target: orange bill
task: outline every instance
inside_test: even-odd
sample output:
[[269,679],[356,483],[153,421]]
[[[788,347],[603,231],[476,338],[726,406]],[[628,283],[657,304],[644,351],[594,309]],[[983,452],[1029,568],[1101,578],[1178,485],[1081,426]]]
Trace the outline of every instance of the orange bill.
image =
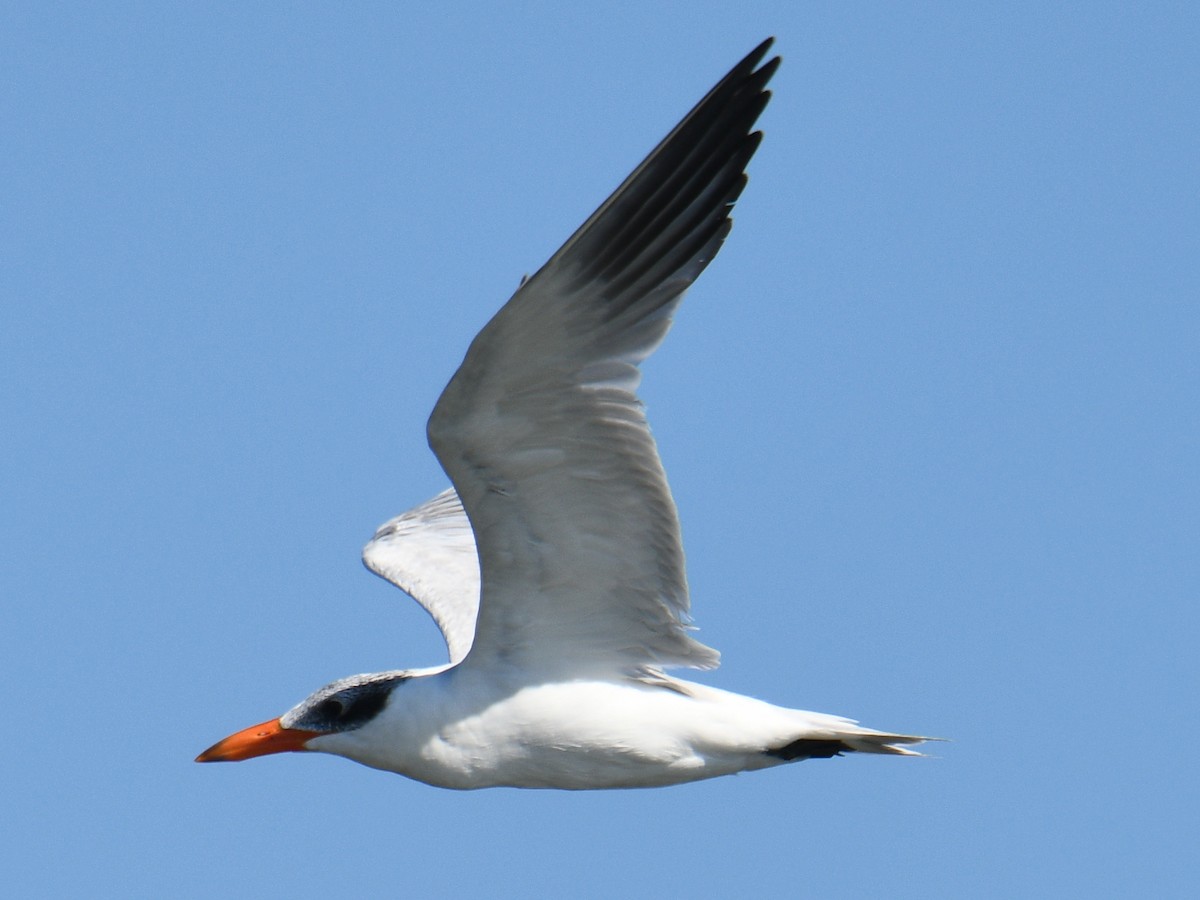
[[283,752],[305,750],[307,741],[318,736],[320,732],[284,728],[277,718],[245,729],[227,737],[203,752],[196,758],[196,762],[239,761],[259,756]]

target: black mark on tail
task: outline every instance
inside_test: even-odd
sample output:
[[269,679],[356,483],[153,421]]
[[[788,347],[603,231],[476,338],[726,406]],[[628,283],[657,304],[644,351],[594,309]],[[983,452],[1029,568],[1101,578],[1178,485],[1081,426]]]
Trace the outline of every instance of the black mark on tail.
[[799,739],[779,748],[771,748],[763,751],[768,755],[787,761],[808,758],[830,758],[846,752],[853,752],[853,748],[838,740],[804,739]]

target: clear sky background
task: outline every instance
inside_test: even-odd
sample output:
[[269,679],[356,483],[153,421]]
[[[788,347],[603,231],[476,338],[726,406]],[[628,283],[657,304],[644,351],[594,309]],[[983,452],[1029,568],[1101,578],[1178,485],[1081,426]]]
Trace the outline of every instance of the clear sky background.
[[[1197,673],[1200,512],[1200,14],[1193,3],[646,3],[6,4],[0,15],[0,675],[8,691],[0,731],[0,881],[12,897],[913,897],[1192,896],[1198,880]],[[477,330],[731,64],[770,33],[784,58],[730,241],[690,294],[663,349],[647,364],[644,394],[682,516],[699,637],[724,652],[724,666],[703,680],[787,705],[849,715],[876,727],[951,737],[932,760],[846,757],[665,790],[583,794],[440,790],[315,753],[199,767],[191,759],[220,736],[280,713],[331,678],[443,660],[439,636],[417,606],[361,568],[357,554],[376,526],[446,484],[423,439],[426,415]]]

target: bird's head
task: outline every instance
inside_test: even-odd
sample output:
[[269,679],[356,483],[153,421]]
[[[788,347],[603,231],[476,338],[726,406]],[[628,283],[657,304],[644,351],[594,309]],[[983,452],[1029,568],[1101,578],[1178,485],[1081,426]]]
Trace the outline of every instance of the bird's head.
[[281,716],[231,734],[196,757],[197,762],[239,761],[259,756],[289,751],[326,750],[337,753],[335,742],[324,742],[332,746],[308,745],[313,740],[355,731],[374,719],[386,706],[393,690],[410,676],[402,671],[355,676],[334,682],[322,688]]

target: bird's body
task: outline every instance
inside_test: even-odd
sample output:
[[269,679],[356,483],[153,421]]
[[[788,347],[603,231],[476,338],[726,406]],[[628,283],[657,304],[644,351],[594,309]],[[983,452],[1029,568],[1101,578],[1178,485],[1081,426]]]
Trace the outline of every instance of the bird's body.
[[367,567],[407,591],[430,612],[447,639],[449,666],[357,676],[327,685],[281,717],[232,735],[198,757],[202,761],[236,760],[287,750],[325,751],[442,787],[466,789],[496,786],[578,789],[661,786],[848,752],[912,755],[919,737],[873,731],[844,718],[786,708],[667,676],[664,666],[715,667],[718,653],[693,639],[687,623],[689,600],[676,510],[636,390],[640,363],[661,342],[684,291],[716,255],[732,224],[728,214],[746,182],[745,168],[762,136],[751,129],[770,97],[765,89],[779,58],[761,64],[768,40],[735,67],[479,333],[429,418],[428,440],[455,487],[383,525],[363,552]]
[[[499,673],[460,666],[429,674],[415,674],[398,687],[388,715],[380,715],[359,729],[314,737],[307,749],[332,752],[376,768],[396,772],[435,786],[459,789],[505,786],[536,788],[583,789],[664,786],[777,765],[787,761],[785,750],[802,735],[813,742],[856,741],[878,749],[881,736],[838,717],[782,708],[757,699],[675,679],[646,680],[599,677],[570,680],[529,678],[526,672]],[[838,751],[814,742],[824,755]],[[848,742],[840,750],[856,749]]]

